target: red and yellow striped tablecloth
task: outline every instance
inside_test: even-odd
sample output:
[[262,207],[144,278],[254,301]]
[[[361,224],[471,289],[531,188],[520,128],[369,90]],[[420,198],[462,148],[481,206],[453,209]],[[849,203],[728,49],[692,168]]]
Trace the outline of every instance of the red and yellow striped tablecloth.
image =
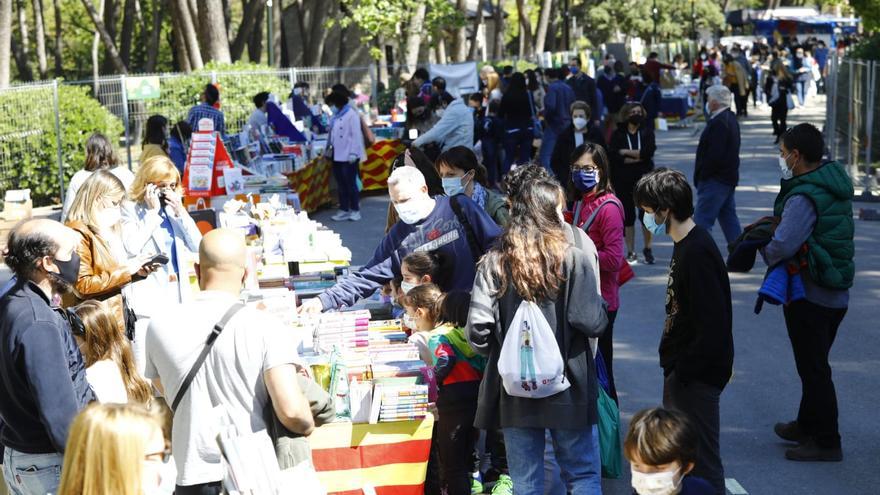
[[394,159],[406,149],[400,140],[379,140],[366,149],[367,157],[360,167],[361,178],[363,185],[363,191],[378,190],[387,188],[387,181],[390,171],[391,165]]
[[316,211],[321,207],[330,203],[334,200],[330,188],[331,163],[322,156],[311,161],[303,168],[288,175],[291,187],[298,193],[302,209],[308,212]]
[[362,495],[364,486],[373,486],[377,495],[422,495],[423,491],[432,436],[433,418],[429,416],[423,420],[370,424],[332,423],[320,427],[309,437],[312,450],[313,461],[319,477],[329,495]]

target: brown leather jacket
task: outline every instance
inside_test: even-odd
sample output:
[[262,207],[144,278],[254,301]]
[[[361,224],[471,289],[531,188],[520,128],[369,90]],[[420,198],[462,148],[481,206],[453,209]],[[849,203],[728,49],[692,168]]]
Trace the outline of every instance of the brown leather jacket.
[[132,277],[127,267],[118,263],[114,257],[107,242],[93,232],[90,228],[80,221],[72,221],[66,225],[78,232],[83,237],[76,251],[81,260],[78,280],[74,286],[75,293],[73,297],[68,296],[63,299],[65,307],[74,305],[86,299],[93,299],[105,301],[116,315],[120,331],[125,331],[125,320],[123,308],[122,288],[132,281]]

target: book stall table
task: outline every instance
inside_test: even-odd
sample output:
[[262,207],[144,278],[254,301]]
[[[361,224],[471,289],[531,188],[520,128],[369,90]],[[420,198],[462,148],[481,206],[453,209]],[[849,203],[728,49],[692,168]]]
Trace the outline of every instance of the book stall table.
[[429,415],[423,419],[374,424],[356,424],[348,422],[337,422],[324,425],[316,429],[309,438],[313,462],[323,487],[332,495],[362,495],[365,487],[372,487],[377,495],[423,495],[433,427],[433,417]]

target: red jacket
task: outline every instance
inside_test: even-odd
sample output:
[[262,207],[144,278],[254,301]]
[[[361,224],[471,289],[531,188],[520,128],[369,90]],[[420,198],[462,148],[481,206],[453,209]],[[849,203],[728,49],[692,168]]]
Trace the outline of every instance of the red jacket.
[[[619,307],[619,272],[621,265],[624,261],[624,217],[622,208],[614,204],[608,204],[600,210],[589,227],[587,233],[595,245],[598,253],[600,274],[600,282],[601,292],[608,305],[608,311],[616,311]],[[597,196],[592,191],[584,195],[581,200],[575,203],[575,208],[579,207],[579,211],[574,211],[572,216],[578,219],[577,226],[583,228],[586,222],[597,208],[607,201],[616,201],[619,206],[620,202],[613,193],[608,192]]]

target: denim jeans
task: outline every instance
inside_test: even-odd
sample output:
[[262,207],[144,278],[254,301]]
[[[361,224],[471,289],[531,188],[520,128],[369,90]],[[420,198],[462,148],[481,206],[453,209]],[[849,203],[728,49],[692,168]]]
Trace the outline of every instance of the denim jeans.
[[548,432],[552,440],[553,454],[561,472],[561,476],[572,495],[601,495],[601,471],[597,425],[588,428],[575,430],[532,428],[504,428],[504,434],[510,471],[516,495],[545,495],[545,467],[544,456],[546,444],[545,439]]
[[359,211],[359,192],[357,188],[357,179],[359,171],[359,162],[339,162],[333,161],[333,171],[337,186],[340,206],[340,210],[347,211]]
[[60,482],[63,459],[63,455],[59,453],[31,454],[16,451],[6,446],[3,462],[3,474],[11,495],[44,495],[48,493],[53,494],[57,492]]
[[529,162],[532,150],[532,142],[534,138],[534,133],[529,124],[516,128],[510,128],[506,131],[503,144],[505,153],[502,171],[502,178],[508,173],[514,164],[521,165]]
[[808,81],[796,81],[795,83],[798,100],[800,105],[804,107],[806,100],[806,93],[807,89]]
[[741,233],[742,229],[736,213],[736,208],[734,196],[736,187],[711,179],[701,180],[697,187],[697,203],[694,214],[695,223],[710,232],[716,220],[720,224],[728,244],[733,243]]
[[545,126],[543,130],[542,143],[539,152],[539,162],[545,169],[552,172],[551,163],[552,154],[559,136],[558,133],[548,126]]

